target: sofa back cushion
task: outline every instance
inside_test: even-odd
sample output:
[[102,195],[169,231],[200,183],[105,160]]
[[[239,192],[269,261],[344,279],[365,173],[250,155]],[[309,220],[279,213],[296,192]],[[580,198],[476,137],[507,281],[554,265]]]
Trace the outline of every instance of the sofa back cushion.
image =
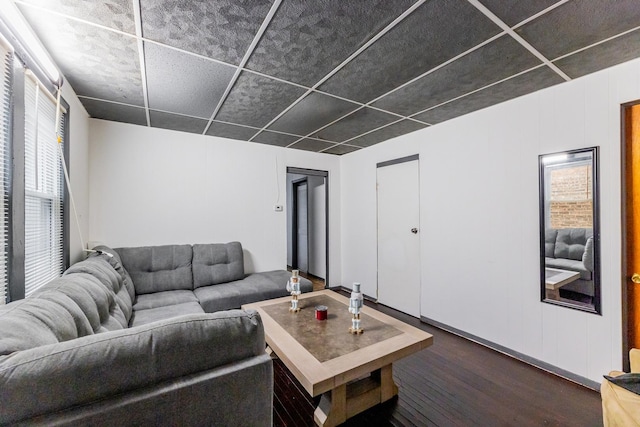
[[0,356],[10,354],[14,352],[70,340],[97,333],[127,328],[131,312],[131,302],[127,292],[122,293],[123,288],[122,279],[111,267],[105,259],[95,257],[79,262],[68,269],[63,276],[48,282],[27,298],[0,307]]
[[554,257],[556,238],[559,230],[546,228],[545,231],[545,257],[553,258]]
[[135,305],[135,290],[131,276],[125,268],[119,255],[114,249],[104,245],[93,247],[94,252],[89,257],[105,255],[103,256],[123,279],[123,284],[129,294],[131,300]]
[[192,245],[166,245],[162,246],[126,248],[116,248],[115,250],[119,255],[124,267],[132,279],[136,294],[145,294],[164,291],[186,289],[193,290],[192,267]]
[[592,229],[588,228],[566,228],[564,229],[558,229],[554,253],[555,258],[563,258],[582,261],[585,248],[588,238],[592,236]]
[[193,272],[194,288],[241,280],[244,278],[244,266],[242,246],[239,242],[232,242],[224,244],[197,244],[193,246]]

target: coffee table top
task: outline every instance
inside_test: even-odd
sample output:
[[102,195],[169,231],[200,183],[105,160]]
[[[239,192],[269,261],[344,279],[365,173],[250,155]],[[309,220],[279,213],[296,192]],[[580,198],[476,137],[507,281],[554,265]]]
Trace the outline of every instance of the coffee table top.
[[545,267],[545,288],[554,290],[559,288],[578,279],[580,276],[579,272],[548,267]]
[[[351,325],[351,315],[348,311],[349,299],[337,293],[329,290],[300,294],[299,299],[300,313],[289,313],[290,297],[274,299],[251,304],[243,305],[242,309],[254,309],[260,313],[264,326],[267,343],[313,397],[362,376],[431,345],[433,340],[432,335],[368,307],[362,307],[361,323],[365,333],[359,335],[349,334],[348,329]],[[328,306],[328,320],[320,321],[315,319],[315,308],[318,304]]]

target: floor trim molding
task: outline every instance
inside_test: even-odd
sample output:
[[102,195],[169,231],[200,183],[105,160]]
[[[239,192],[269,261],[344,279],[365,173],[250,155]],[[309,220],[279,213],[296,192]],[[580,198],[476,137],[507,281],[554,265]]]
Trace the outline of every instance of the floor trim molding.
[[474,342],[521,361],[558,376],[598,392],[600,391],[600,383],[565,370],[503,346],[468,333],[437,321],[421,316],[420,320],[425,323]]

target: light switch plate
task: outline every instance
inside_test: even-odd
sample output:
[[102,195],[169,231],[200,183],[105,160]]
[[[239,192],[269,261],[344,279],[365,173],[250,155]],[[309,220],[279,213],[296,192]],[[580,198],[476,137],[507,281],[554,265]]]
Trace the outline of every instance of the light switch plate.
[[283,206],[281,205],[274,205],[274,211],[278,212],[282,212],[283,210]]

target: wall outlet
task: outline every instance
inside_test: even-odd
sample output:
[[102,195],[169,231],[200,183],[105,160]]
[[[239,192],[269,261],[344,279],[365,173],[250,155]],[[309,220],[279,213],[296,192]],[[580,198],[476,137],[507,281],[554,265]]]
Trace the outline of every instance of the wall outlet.
[[274,205],[274,211],[278,212],[282,212],[283,210],[283,206],[281,205]]

